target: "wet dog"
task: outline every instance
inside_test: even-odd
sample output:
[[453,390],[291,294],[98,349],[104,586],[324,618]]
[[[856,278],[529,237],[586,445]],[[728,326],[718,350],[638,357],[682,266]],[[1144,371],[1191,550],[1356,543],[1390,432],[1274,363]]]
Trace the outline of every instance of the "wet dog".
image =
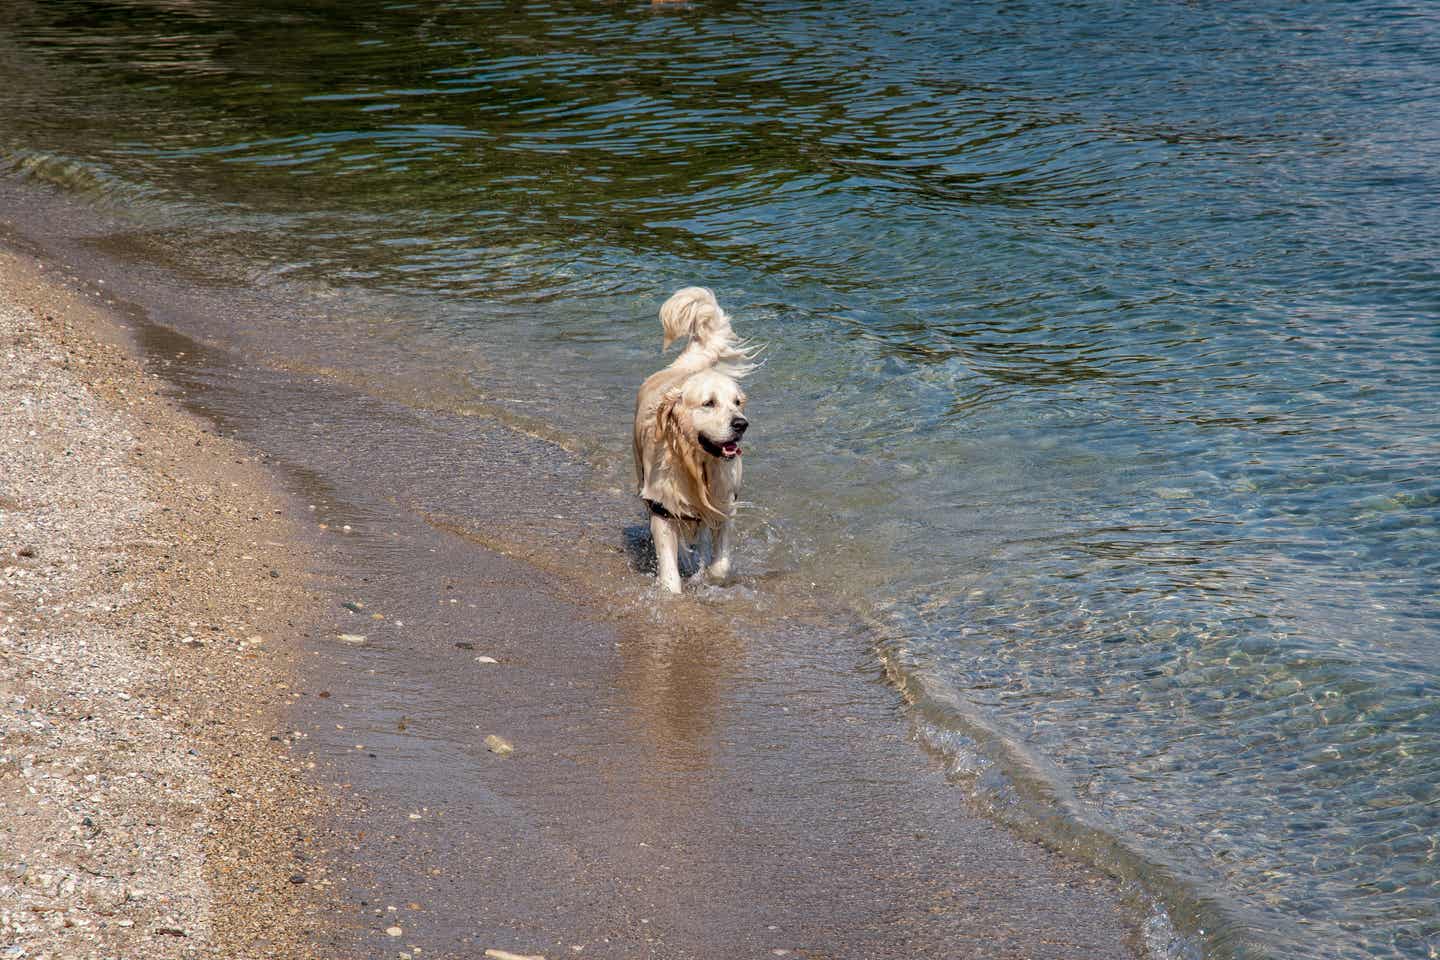
[[735,336],[730,321],[709,289],[691,286],[675,293],[660,309],[665,349],[682,336],[689,340],[674,363],[647,378],[638,391],[633,432],[634,462],[639,495],[647,506],[657,558],[657,578],[664,588],[676,594],[682,590],[678,562],[680,548],[694,546],[703,531],[709,531],[713,556],[705,571],[707,578],[723,582],[731,574],[735,507],[742,476],[740,441],[749,425],[744,410],[746,398],[737,381],[755,368],[752,350]]

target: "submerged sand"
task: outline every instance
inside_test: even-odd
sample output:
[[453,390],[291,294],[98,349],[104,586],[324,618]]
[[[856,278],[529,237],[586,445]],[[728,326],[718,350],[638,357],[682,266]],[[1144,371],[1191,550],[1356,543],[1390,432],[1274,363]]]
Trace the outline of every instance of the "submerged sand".
[[164,387],[119,346],[119,332],[43,267],[21,256],[0,255],[0,667],[0,956],[8,958],[306,957],[326,878],[316,872],[312,822],[322,798],[302,778],[277,712],[290,687],[287,654],[308,603],[285,508],[249,452],[219,437],[164,396]]

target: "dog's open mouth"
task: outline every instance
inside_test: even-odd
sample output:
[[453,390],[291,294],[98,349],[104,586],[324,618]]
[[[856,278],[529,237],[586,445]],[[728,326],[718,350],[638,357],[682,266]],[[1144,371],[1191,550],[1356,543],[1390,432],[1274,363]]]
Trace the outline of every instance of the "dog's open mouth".
[[732,459],[742,454],[740,444],[735,440],[717,444],[701,433],[699,439],[700,444],[707,453],[714,457],[722,459]]

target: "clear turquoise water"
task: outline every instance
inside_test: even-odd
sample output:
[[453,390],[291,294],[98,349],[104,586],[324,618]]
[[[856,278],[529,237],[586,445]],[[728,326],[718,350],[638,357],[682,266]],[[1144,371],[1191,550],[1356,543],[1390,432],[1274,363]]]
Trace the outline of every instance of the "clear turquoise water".
[[673,287],[697,281],[717,288],[742,332],[770,344],[769,364],[754,377],[745,562],[755,590],[784,599],[815,586],[869,616],[902,680],[945,693],[953,707],[925,714],[926,738],[956,753],[957,776],[997,759],[1010,780],[970,779],[1002,818],[1028,787],[1057,805],[1077,847],[1116,844],[1141,880],[1181,904],[1207,954],[1298,958],[1433,957],[1440,951],[1440,605],[1440,205],[1440,12],[1425,3],[931,3],[451,3],[57,2],[6,4],[0,22],[0,153],[10,174],[57,184],[132,221],[126,242],[270,292],[297,309],[257,340],[376,386],[399,384],[417,402],[488,411],[560,439],[593,460],[600,485],[626,485],[625,424],[634,384],[659,362],[655,307]]

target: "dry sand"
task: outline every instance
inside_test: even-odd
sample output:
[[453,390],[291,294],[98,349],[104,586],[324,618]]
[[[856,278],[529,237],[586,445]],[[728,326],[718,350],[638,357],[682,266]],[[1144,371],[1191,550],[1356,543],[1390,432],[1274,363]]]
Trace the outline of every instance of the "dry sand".
[[0,667],[0,958],[300,957],[313,955],[306,945],[326,906],[326,887],[312,826],[323,802],[289,754],[294,736],[275,727],[291,689],[288,657],[310,603],[283,502],[249,452],[212,434],[165,396],[163,385],[128,354],[120,331],[23,255],[0,254]]

